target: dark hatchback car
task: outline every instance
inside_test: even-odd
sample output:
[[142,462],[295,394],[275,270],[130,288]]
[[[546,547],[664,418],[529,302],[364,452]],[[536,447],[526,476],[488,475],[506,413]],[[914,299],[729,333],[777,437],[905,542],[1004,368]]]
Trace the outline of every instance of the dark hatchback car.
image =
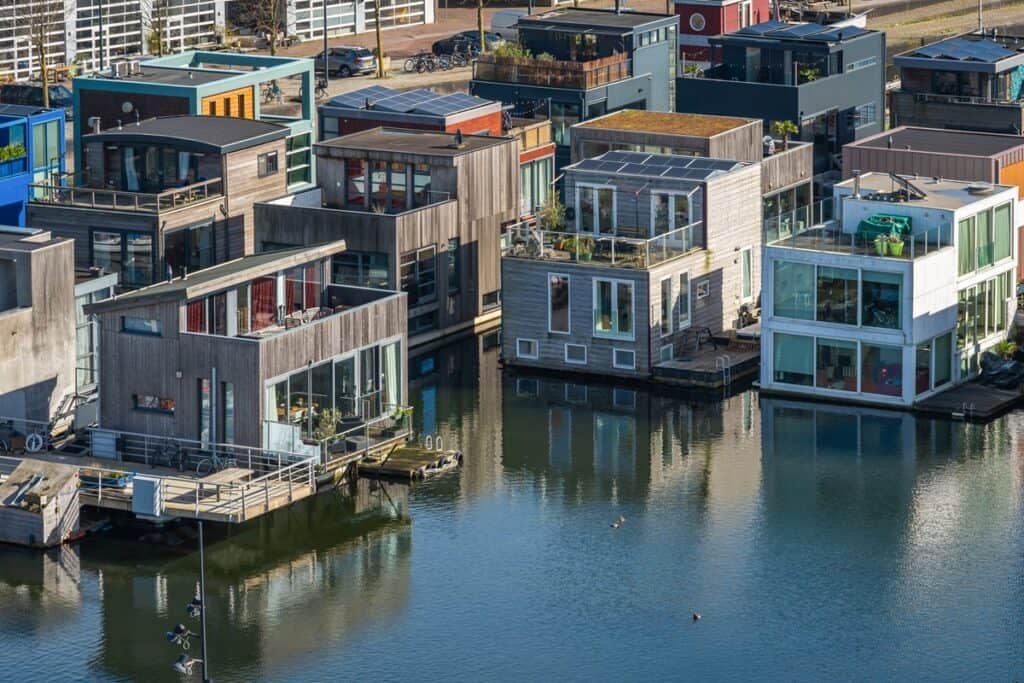
[[[467,30],[454,35],[448,38],[437,41],[432,45],[432,51],[435,55],[452,54],[456,51],[456,46],[463,50],[467,45],[478,52],[480,47],[479,31],[475,30]],[[484,37],[488,51],[492,50],[499,45],[505,42],[498,34],[491,32],[485,32]]]
[[[0,85],[0,103],[43,107],[43,92],[41,83],[25,82],[19,82]],[[58,84],[49,84],[50,108],[63,108],[69,121],[73,114],[73,99],[71,91],[65,86]]]
[[[377,71],[377,59],[370,49],[362,47],[330,47],[328,51],[327,65],[329,75],[347,77],[353,75],[373,74]],[[322,51],[314,58],[317,72],[323,73],[324,55]]]

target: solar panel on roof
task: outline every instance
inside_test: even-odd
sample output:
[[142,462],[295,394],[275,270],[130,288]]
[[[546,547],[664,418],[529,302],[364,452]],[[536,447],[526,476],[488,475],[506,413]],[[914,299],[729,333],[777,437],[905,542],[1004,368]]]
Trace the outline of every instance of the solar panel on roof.
[[448,115],[475,108],[485,103],[485,101],[475,97],[462,93],[454,93],[449,95],[425,102],[415,108],[415,111],[422,113],[438,115]]
[[861,27],[851,26],[834,28],[823,32],[808,36],[808,40],[826,42],[836,42],[849,39],[869,32]]
[[637,175],[646,175],[647,173],[645,165],[636,163],[625,163],[620,170],[621,173]]
[[962,38],[953,38],[920,48],[913,53],[916,56],[938,59],[954,59],[962,61],[970,60],[986,62],[993,62],[1014,55],[1014,52],[990,40],[970,40]]
[[599,171],[602,164],[595,159],[584,159],[576,164],[574,168],[577,170],[588,171]]
[[617,162],[601,161],[599,164],[599,170],[610,173],[617,173],[622,167],[622,162]]
[[381,100],[373,103],[374,108],[390,111],[405,113],[413,110],[419,105],[430,100],[439,99],[437,94],[429,90],[422,89],[401,93]]
[[399,91],[382,86],[375,85],[355,91],[347,93],[337,96],[330,101],[331,106],[335,106],[356,109],[363,109],[368,99],[372,104],[380,100],[392,97],[400,94]]
[[788,25],[784,22],[772,20],[740,29],[737,33],[752,35],[762,35],[786,26]]
[[608,161],[625,161],[630,158],[630,153],[619,151],[610,151],[601,156],[602,159]]
[[785,37],[799,37],[819,33],[828,29],[827,27],[820,24],[808,22],[810,23],[795,24],[783,29],[777,30],[770,33],[774,37],[778,36]]
[[693,158],[679,155],[674,155],[667,158],[666,162],[669,166],[685,168],[691,164]]
[[665,174],[666,177],[677,178],[686,178],[686,174],[689,172],[686,168],[676,167],[669,167]]

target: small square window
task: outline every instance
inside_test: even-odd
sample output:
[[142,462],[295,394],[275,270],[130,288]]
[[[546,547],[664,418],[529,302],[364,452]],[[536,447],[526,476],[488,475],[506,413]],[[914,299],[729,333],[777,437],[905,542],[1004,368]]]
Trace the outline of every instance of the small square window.
[[258,177],[264,177],[278,173],[278,154],[276,151],[262,154],[257,157],[258,173]]
[[636,392],[632,390],[618,388],[614,388],[613,393],[613,406],[616,408],[635,409],[636,405]]
[[588,389],[586,385],[576,384],[569,383],[565,385],[564,391],[565,395],[565,400],[570,403],[577,404],[586,404],[588,399]]
[[672,360],[673,356],[673,346],[670,344],[661,347],[659,351],[659,361],[664,362]]
[[587,348],[585,345],[575,344],[565,344],[565,363],[585,365],[587,362]]
[[528,339],[517,339],[516,344],[516,353],[518,358],[531,359],[538,359],[538,350],[536,340]]
[[710,280],[706,279],[696,283],[696,299],[699,300],[705,299],[709,297],[711,292],[711,285]]
[[618,369],[635,369],[635,351],[623,349],[613,349],[613,366]]
[[535,398],[539,396],[539,383],[537,379],[523,378],[517,378],[516,389],[517,396],[531,398]]

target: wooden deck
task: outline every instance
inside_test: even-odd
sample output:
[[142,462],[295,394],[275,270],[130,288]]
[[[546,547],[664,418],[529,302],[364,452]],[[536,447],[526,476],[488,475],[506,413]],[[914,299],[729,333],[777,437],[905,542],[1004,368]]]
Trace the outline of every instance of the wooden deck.
[[418,446],[406,446],[378,452],[363,459],[359,465],[359,475],[365,477],[406,479],[404,480],[420,479],[452,469],[460,465],[464,456],[458,451],[429,449]]
[[915,403],[913,408],[916,412],[960,419],[983,421],[991,419],[1007,411],[1020,404],[1024,396],[1019,389],[1002,389],[985,385],[977,381],[967,382]]
[[702,388],[720,388],[732,382],[754,376],[759,372],[760,362],[760,348],[757,343],[730,341],[729,345],[715,349],[711,343],[705,343],[700,350],[686,352],[682,357],[656,364],[653,369],[653,376],[656,381],[679,386]]

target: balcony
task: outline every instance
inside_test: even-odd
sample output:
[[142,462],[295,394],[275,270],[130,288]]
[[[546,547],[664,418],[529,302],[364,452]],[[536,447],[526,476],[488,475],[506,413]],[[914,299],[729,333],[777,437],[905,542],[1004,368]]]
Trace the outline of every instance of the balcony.
[[552,143],[552,129],[550,119],[541,119],[513,118],[511,127],[508,131],[508,135],[513,135],[518,138],[521,151],[528,151]]
[[14,159],[0,160],[0,179],[22,174],[27,171],[27,156],[22,156]]
[[905,90],[896,90],[893,95],[913,100],[914,104],[924,104],[931,103],[961,105],[992,106],[1019,109],[1024,108],[1024,100],[1014,100],[952,94],[944,94],[924,92],[913,92]]
[[514,57],[499,57],[482,53],[474,63],[473,79],[476,80],[578,90],[585,90],[627,79],[632,76],[631,61],[626,54],[622,53],[607,57],[586,61],[564,61]]
[[237,339],[260,341],[279,336],[295,330],[324,324],[355,309],[389,298],[397,298],[401,295],[391,291],[339,285],[328,285],[324,287],[323,305],[293,312],[289,314],[280,314],[277,321],[270,325],[238,335]]
[[951,231],[937,226],[904,235],[878,237],[860,232],[846,232],[841,229],[839,219],[835,212],[833,199],[826,199],[764,221],[764,242],[767,246],[848,255],[911,260],[926,256],[944,248],[953,246]]
[[63,183],[34,183],[29,186],[29,198],[32,203],[84,208],[151,213],[158,213],[180,209],[223,196],[223,182],[221,178],[214,178],[157,193],[147,193],[92,187],[79,176],[69,175],[63,179]]
[[573,262],[584,265],[645,270],[703,248],[705,238],[703,222],[697,222],[648,239],[627,237],[612,234],[596,235],[544,230],[522,223],[508,227],[503,242],[506,246],[505,256],[509,257],[560,262]]

